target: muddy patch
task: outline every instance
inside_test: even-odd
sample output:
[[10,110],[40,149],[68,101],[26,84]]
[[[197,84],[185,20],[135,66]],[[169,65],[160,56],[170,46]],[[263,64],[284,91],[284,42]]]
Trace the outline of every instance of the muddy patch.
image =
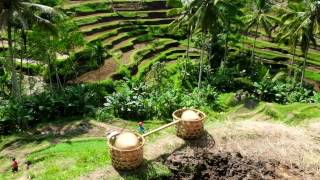
[[176,152],[172,154],[166,159],[165,163],[174,174],[170,177],[166,177],[169,179],[184,179],[188,180],[203,179],[213,179],[217,180],[232,179],[250,179],[254,180],[261,179],[303,179],[304,172],[295,165],[288,166],[282,164],[278,161],[274,160],[260,161],[256,160],[246,157],[239,153],[221,152],[217,152],[201,151],[186,147],[185,149]]

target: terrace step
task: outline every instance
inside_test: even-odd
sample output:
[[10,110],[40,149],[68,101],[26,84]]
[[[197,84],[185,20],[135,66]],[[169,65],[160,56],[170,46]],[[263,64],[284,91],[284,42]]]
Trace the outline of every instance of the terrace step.
[[116,36],[120,33],[128,32],[126,33],[140,31],[145,32],[145,27],[135,26],[125,26],[118,28],[109,30],[104,32],[100,32],[93,34],[89,36],[86,36],[85,39],[89,42],[93,42],[99,40],[103,41],[111,37]]
[[173,20],[174,22],[174,18],[161,18],[159,19],[147,19],[136,21],[138,20],[127,20],[119,21],[107,22],[90,25],[80,27],[80,31],[84,33],[86,35],[90,35],[98,32],[102,32],[113,28],[125,26],[134,25],[161,25],[170,24]]
[[119,66],[119,65],[113,58],[109,58],[105,60],[103,65],[97,69],[83,74],[71,82],[76,83],[83,83],[96,82],[104,80],[112,76],[117,70]]
[[113,0],[115,1],[109,0],[111,1],[99,0],[93,0],[91,1],[71,1],[67,4],[63,5],[61,8],[66,11],[73,11],[77,8],[81,6],[91,6],[97,4],[105,4],[119,11],[123,10],[128,11],[151,10],[165,9],[169,9],[170,8],[166,6],[166,1],[164,0],[144,1],[145,2],[135,0],[133,1],[119,1]]
[[[135,62],[138,64],[143,63],[141,62],[145,61],[150,58],[161,52],[169,49],[175,47],[179,46],[179,42],[175,41],[171,41],[167,42],[164,42],[164,43],[160,45],[156,45],[156,47],[150,47],[150,46],[144,49],[142,49],[136,52],[131,58]],[[136,56],[140,56],[140,58],[138,57]],[[142,55],[137,55],[140,54]]]
[[146,42],[142,42],[140,43],[134,44],[132,49],[122,54],[120,58],[121,61],[120,62],[125,65],[129,65],[131,61],[131,58],[130,58],[134,51],[136,51],[138,49],[142,49],[146,47],[147,45],[147,43]]
[[[186,51],[186,48],[182,46],[179,47],[171,48],[164,51],[160,53],[156,56],[152,57],[153,58],[143,60],[138,66],[137,69],[132,75],[139,79],[141,77],[151,70],[150,69],[154,63],[155,64],[157,62],[165,62],[167,63],[173,61],[175,61],[179,58],[177,57],[181,57],[185,55],[185,53],[181,53]],[[194,53],[190,54],[190,56],[191,59],[195,59],[199,57],[201,55]]]
[[93,12],[89,14],[83,15],[78,15],[73,18],[76,21],[88,19],[96,17],[100,19],[100,21],[107,20],[107,18],[113,18],[119,17],[119,19],[141,18],[141,19],[146,18],[152,19],[153,18],[166,18],[167,16],[167,10],[154,10],[150,11],[135,11],[137,12],[131,11],[122,11],[117,13],[115,12]]
[[108,49],[112,49],[115,45],[127,39],[132,36],[136,36],[139,35],[144,34],[147,32],[145,31],[137,31],[133,32],[130,32],[131,34],[126,33],[126,32],[118,34],[115,36],[109,37],[111,38],[106,39],[102,42],[104,46]]

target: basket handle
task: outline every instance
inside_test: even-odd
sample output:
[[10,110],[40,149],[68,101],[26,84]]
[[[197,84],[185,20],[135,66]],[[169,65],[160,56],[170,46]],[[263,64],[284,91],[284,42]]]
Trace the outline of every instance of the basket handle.
[[146,137],[154,133],[169,127],[174,125],[180,122],[182,120],[176,120],[178,121],[174,121],[168,124],[162,126],[156,129],[142,135],[142,137]]

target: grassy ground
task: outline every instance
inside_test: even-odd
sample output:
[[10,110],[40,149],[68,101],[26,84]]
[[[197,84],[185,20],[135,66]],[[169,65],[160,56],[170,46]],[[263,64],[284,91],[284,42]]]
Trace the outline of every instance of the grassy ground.
[[[186,143],[176,136],[174,128],[170,128],[148,137],[145,149],[145,162],[143,166],[135,171],[127,172],[116,171],[112,168],[104,132],[124,128],[136,132],[137,122],[117,119],[111,119],[103,122],[83,120],[65,123],[44,124],[32,132],[36,135],[18,134],[11,136],[1,137],[0,146],[0,179],[23,179],[29,176],[35,179],[77,179],[102,179],[106,176],[110,179],[148,179],[170,174],[169,170],[160,162],[156,159],[162,155],[169,154],[178,148],[184,147]],[[306,169],[317,173],[314,169],[320,161],[319,146],[314,139],[316,137],[320,138],[319,130],[320,110],[320,104],[309,104],[297,103],[289,105],[281,105],[261,102],[252,108],[247,108],[245,104],[237,104],[234,100],[234,93],[220,95],[218,103],[225,110],[221,112],[215,112],[209,109],[204,109],[208,116],[206,123],[206,129],[214,136],[217,143],[216,149],[224,148],[233,151],[240,151],[248,155],[252,154],[258,158],[265,158],[269,156],[273,158],[280,158],[284,163],[289,163],[285,155],[278,157],[285,150],[292,156],[291,161]],[[21,170],[18,174],[13,175],[10,171],[10,160],[13,156],[17,157]],[[150,120],[145,122],[147,131],[169,122],[164,120]],[[31,168],[26,171],[24,163],[27,159],[32,162]],[[260,147],[256,146],[249,147],[253,143],[260,143]],[[269,144],[264,145],[262,143],[267,140]],[[310,148],[305,149],[305,142]],[[47,132],[44,134],[34,132]]]
[[105,142],[105,140],[89,140],[85,141],[70,141],[57,144],[36,152],[34,152],[27,156],[27,159],[32,162],[33,166],[30,175],[33,179],[72,179],[79,176],[87,173],[101,166],[106,164],[110,164],[110,158],[108,152],[108,147]]

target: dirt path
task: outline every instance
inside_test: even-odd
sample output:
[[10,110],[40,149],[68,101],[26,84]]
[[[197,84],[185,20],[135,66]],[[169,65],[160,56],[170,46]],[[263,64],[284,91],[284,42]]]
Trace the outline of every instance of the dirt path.
[[116,72],[119,65],[118,64],[113,58],[108,58],[110,59],[105,60],[104,65],[97,69],[83,74],[71,82],[76,83],[81,83],[96,82],[100,80],[104,80],[111,76],[112,74]]

